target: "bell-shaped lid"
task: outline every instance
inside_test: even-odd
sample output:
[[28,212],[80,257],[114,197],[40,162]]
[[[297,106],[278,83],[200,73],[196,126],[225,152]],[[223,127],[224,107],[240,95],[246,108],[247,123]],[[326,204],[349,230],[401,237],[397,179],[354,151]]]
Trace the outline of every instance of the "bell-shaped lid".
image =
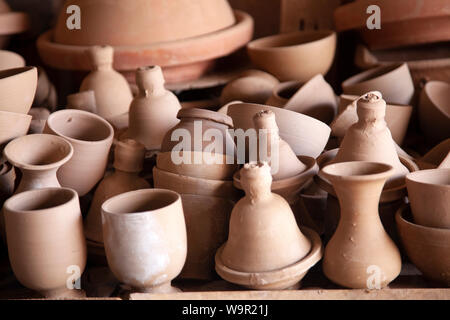
[[113,165],[115,169],[126,172],[133,173],[137,173],[143,170],[143,164],[145,156],[145,147],[140,143],[134,140],[130,139],[125,139],[118,142],[115,147],[114,156],[114,161]]
[[252,163],[244,165],[240,172],[241,182],[246,194],[235,206],[231,214],[228,240],[223,249],[221,259],[226,266],[234,270],[245,272],[262,272],[275,270],[286,267],[299,261],[307,255],[311,249],[311,241],[303,235],[298,227],[293,213],[288,203],[280,196],[271,192],[270,188],[272,179],[269,165],[265,163]]

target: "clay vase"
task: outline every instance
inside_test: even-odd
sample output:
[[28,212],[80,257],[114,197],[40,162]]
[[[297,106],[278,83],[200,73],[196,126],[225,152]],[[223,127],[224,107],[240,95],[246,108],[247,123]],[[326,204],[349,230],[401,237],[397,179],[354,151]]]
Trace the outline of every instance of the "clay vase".
[[107,165],[109,153],[112,144],[114,132],[112,126],[105,120],[99,116],[89,112],[78,110],[69,109],[57,111],[51,114],[47,121],[44,132],[63,137],[70,142],[73,147],[74,151],[73,157],[64,165],[60,169],[57,174],[58,180],[63,187],[69,187],[75,189],[78,193],[80,197],[86,195],[99,181],[103,176]]
[[387,186],[399,185],[404,183],[404,176],[409,173],[408,169],[400,162],[396,149],[395,143],[385,121],[386,103],[382,98],[381,93],[375,91],[367,93],[358,99],[357,106],[358,122],[351,126],[348,130],[342,142],[338,152],[332,163],[352,161],[368,161],[385,163],[393,166],[394,170],[394,174],[389,176]]
[[106,200],[116,195],[135,190],[150,188],[150,186],[146,180],[137,175],[142,171],[145,154],[145,149],[143,145],[133,140],[129,139],[117,142],[114,151],[114,173],[105,177],[100,183],[97,188],[94,195],[91,206],[85,221],[85,234],[87,239],[103,244],[102,224],[101,219],[101,206]]
[[59,168],[69,161],[73,154],[74,150],[71,144],[63,138],[48,134],[33,134],[17,138],[9,143],[4,150],[4,154],[7,160],[22,172],[22,177],[16,193],[34,189],[60,187],[57,177],[57,172]]
[[395,172],[392,166],[382,163],[358,161],[353,161],[328,165],[322,169],[321,173],[331,181],[339,200],[340,210],[340,219],[337,229],[325,248],[323,267],[324,274],[333,282],[345,287],[359,289],[379,289],[386,286],[399,275],[401,268],[401,259],[399,250],[384,229],[379,216],[378,205],[383,187],[387,179]]
[[[284,289],[296,285],[304,275],[308,269],[320,259],[320,246],[316,248],[317,243],[308,233],[306,237],[298,227],[293,213],[288,203],[280,196],[271,192],[272,177],[267,163],[259,164],[245,164],[240,173],[242,182],[246,193],[245,197],[238,201],[231,214],[228,240],[218,251],[216,255],[216,270],[221,277],[230,282],[256,289]],[[309,260],[308,265],[297,266],[305,259]],[[310,255],[313,251],[317,256],[310,261]]]
[[96,113],[106,119],[114,117],[122,114],[128,112],[132,98],[131,90],[125,78],[113,69],[113,59],[114,49],[109,46],[92,46],[87,52],[90,58],[93,70],[82,82],[79,92],[91,90],[95,91],[96,106],[97,108]]
[[97,113],[97,110],[95,96],[95,92],[92,90],[86,90],[88,91],[84,91],[68,95],[67,98],[67,109],[73,109],[82,110],[94,113]]
[[[47,298],[64,298],[81,296],[80,290],[67,288],[67,286],[72,274],[80,276],[83,272],[86,264],[86,246],[83,232],[82,217],[77,193],[73,189],[61,188],[47,188],[23,192],[15,195],[5,202],[4,209],[9,258],[12,269],[18,281],[27,288],[37,291]],[[75,276],[72,280],[78,280]]]
[[425,227],[450,229],[450,168],[448,169],[437,169],[423,170],[408,174],[406,177],[406,183],[412,214],[414,218],[414,222]]
[[152,293],[167,293],[179,291],[171,286],[171,282],[181,271],[185,262],[187,251],[186,228],[181,199],[180,195],[172,191],[160,189],[147,189],[128,192],[109,199],[102,206],[102,213],[104,244],[109,267],[118,280],[130,286],[136,291]]
[[258,132],[258,162],[268,162],[271,167],[271,172],[273,180],[280,180],[295,176],[306,170],[307,166],[299,160],[289,145],[279,137],[279,129],[276,122],[275,115],[271,110],[257,112],[253,118],[255,128]]
[[128,136],[133,139],[145,145],[147,150],[160,150],[163,139],[166,133],[180,121],[177,118],[177,114],[181,107],[179,100],[175,95],[164,87],[165,82],[161,68],[157,66],[139,68],[136,73],[136,82],[139,88],[139,94],[134,99],[131,104],[129,112],[129,123]]

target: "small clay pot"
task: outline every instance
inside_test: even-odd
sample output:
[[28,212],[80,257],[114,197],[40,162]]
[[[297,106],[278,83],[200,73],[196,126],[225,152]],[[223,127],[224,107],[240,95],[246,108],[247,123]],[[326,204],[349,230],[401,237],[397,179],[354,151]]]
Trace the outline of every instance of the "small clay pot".
[[417,163],[421,170],[438,168],[450,168],[450,138],[445,140],[436,146],[421,158],[416,160],[416,164]]
[[292,81],[282,82],[275,86],[269,99],[265,103],[266,105],[283,108],[286,104],[298,90],[302,87],[303,83],[298,81]]
[[278,82],[271,81],[264,77],[252,76],[248,76],[235,79],[228,83],[223,89],[220,98],[220,103],[223,105],[233,101],[237,100],[250,103],[265,103],[272,93],[274,87]]
[[86,90],[88,91],[84,91],[68,95],[67,98],[67,109],[73,109],[82,110],[94,113],[96,113],[96,107],[95,92],[92,90]]
[[32,120],[32,116],[30,115],[19,113],[3,111],[0,111],[0,146],[6,143],[15,138],[26,135],[29,129]]
[[66,140],[60,137],[48,134],[33,134],[17,138],[9,143],[4,150],[4,155],[8,161],[22,172],[22,177],[16,193],[34,189],[60,187],[57,177],[57,172],[59,168],[69,161],[73,154],[74,150],[71,144]]
[[27,114],[32,105],[36,91],[37,85],[37,67],[23,67],[19,68],[11,69],[0,71],[0,111],[7,111],[17,113]]
[[186,227],[180,195],[172,191],[160,189],[145,189],[143,190],[133,191],[116,196],[103,203],[102,208],[102,213],[104,244],[109,267],[115,276],[121,281],[139,292],[160,293],[167,293],[179,291],[171,286],[171,282],[181,271],[186,259],[187,250]]
[[82,217],[77,193],[73,189],[61,188],[49,188],[28,191],[17,194],[6,201],[4,205],[4,209],[9,258],[13,272],[19,282],[27,288],[37,291],[47,298],[75,297],[80,295],[80,290],[70,289],[67,286],[72,274],[81,277],[86,264],[86,246],[83,232]]
[[50,115],[50,111],[46,108],[40,107],[35,107],[31,108],[28,114],[32,116],[32,118],[29,129],[29,134],[41,134],[43,131],[47,120]]
[[25,67],[26,64],[24,58],[20,55],[14,52],[5,50],[0,50],[0,70],[4,70],[8,69],[19,68]]
[[73,145],[74,153],[70,161],[61,167],[57,174],[60,184],[65,187],[70,187],[76,190],[80,196],[87,194],[99,181],[103,177],[108,160],[109,152],[113,139],[114,131],[111,125],[105,120],[99,116],[89,112],[78,110],[69,109],[57,111],[51,114],[47,121],[44,132],[60,136],[69,141]]
[[336,46],[336,33],[332,31],[317,31],[298,31],[286,34],[280,34],[259,39],[250,42],[247,46],[248,53],[253,63],[260,68],[272,74],[281,81],[297,80],[303,82],[307,81],[317,74],[325,75],[331,67],[334,57]]
[[425,227],[438,228],[445,228],[450,229],[450,169],[431,169],[429,170],[424,170],[411,173],[406,176],[406,184],[412,213],[414,218],[414,222]]

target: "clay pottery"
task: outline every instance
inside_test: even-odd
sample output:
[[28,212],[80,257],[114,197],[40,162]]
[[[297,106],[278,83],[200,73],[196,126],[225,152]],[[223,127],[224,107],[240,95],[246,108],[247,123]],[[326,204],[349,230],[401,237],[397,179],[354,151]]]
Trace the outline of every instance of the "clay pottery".
[[[333,282],[345,287],[359,289],[367,289],[382,288],[386,286],[399,275],[401,268],[401,259],[399,250],[384,229],[379,216],[378,205],[383,187],[386,181],[395,171],[392,166],[382,163],[358,161],[353,161],[328,165],[320,171],[333,185],[339,200],[341,218],[336,231],[325,248],[323,267],[324,274]],[[371,269],[375,269],[375,277],[371,276]]]
[[28,114],[32,116],[32,118],[28,132],[31,134],[39,134],[43,132],[45,125],[45,124],[47,120],[50,115],[50,111],[46,108],[38,107],[35,107],[31,108]]
[[308,269],[314,265],[321,257],[321,242],[314,231],[307,231],[305,236],[298,227],[293,213],[288,203],[280,196],[271,192],[272,177],[267,163],[255,164],[246,164],[240,173],[246,196],[237,202],[232,211],[230,221],[228,241],[216,252],[216,270],[221,277],[230,282],[254,289],[284,289],[297,285]]
[[438,143],[450,137],[450,83],[439,81],[431,81],[426,83],[421,93],[419,105],[419,119],[421,130],[429,141],[433,143]]
[[7,46],[9,42],[9,36],[14,34],[21,33],[29,29],[30,25],[30,18],[27,13],[21,12],[13,12],[5,0],[1,0],[0,3],[0,49]]
[[370,92],[358,98],[357,107],[358,122],[354,124],[349,128],[333,161],[333,163],[352,161],[369,161],[386,163],[392,165],[394,169],[394,173],[388,177],[388,181],[387,185],[392,186],[404,184],[404,177],[409,171],[400,161],[396,149],[395,143],[387,126],[385,120],[386,104],[380,92]]
[[96,113],[106,119],[122,114],[128,111],[133,97],[129,86],[125,78],[119,73],[113,69],[113,61],[114,49],[109,46],[94,46],[85,52],[89,55],[92,66],[92,70],[90,74],[84,78],[81,84],[80,91],[85,91],[92,90],[95,92],[96,107]]
[[429,170],[423,170],[408,174],[406,177],[406,183],[412,214],[414,218],[414,222],[425,227],[450,229],[450,169],[431,169]]
[[268,81],[274,84],[275,85],[279,83],[279,80],[274,76],[267,72],[257,69],[247,69],[239,74],[238,78],[247,77],[254,77],[263,78]]
[[303,155],[315,158],[319,156],[324,149],[329,138],[331,130],[327,124],[308,116],[295,112],[265,105],[242,103],[230,105],[228,109],[228,114],[233,120],[235,129],[241,129],[245,131],[251,128],[254,129],[253,116],[260,111],[270,110],[275,114],[277,123],[280,131],[280,137],[289,144],[296,155]]
[[349,78],[342,83],[343,92],[347,94],[360,96],[367,92],[376,90],[381,92],[387,103],[395,104],[410,105],[411,102],[414,95],[414,86],[409,69],[406,63],[394,63],[389,65],[377,67],[363,72]]
[[222,198],[185,194],[181,195],[187,231],[187,255],[186,262],[180,276],[180,278],[206,280],[211,280],[216,277],[214,267],[214,257],[217,250],[227,239],[230,215],[235,202]]
[[180,121],[177,118],[177,114],[181,108],[178,98],[171,92],[165,89],[164,85],[165,81],[160,66],[140,67],[136,73],[136,82],[139,88],[139,94],[134,99],[131,104],[129,112],[129,123],[128,136],[145,145],[147,150],[160,150],[163,139],[166,133]]
[[48,188],[28,191],[17,194],[6,201],[3,208],[5,216],[6,230],[9,258],[12,269],[18,281],[27,288],[37,291],[47,298],[66,298],[80,296],[80,290],[67,288],[67,284],[71,274],[78,271],[80,276],[83,272],[86,264],[86,246],[83,232],[82,217],[77,193],[73,189],[61,188]]
[[280,34],[258,39],[251,42],[247,45],[247,51],[253,63],[260,68],[272,74],[281,81],[297,80],[303,82],[307,81],[317,74],[325,75],[330,68],[334,59],[336,44],[336,33],[332,31],[315,31],[300,31],[284,34]]
[[[16,177],[16,173],[14,167],[9,162],[5,162],[0,164],[0,207],[3,207],[3,203],[9,198],[13,195],[15,186]],[[4,213],[0,208],[0,235],[6,244],[6,235],[5,230]]]
[[67,98],[67,109],[73,109],[82,110],[94,113],[97,113],[96,101],[95,96],[95,92],[92,90],[86,90],[88,91],[84,91],[68,95]]
[[436,146],[432,149],[420,159],[416,159],[416,163],[417,163],[421,170],[438,168],[450,168],[450,138],[445,140]]
[[14,52],[5,50],[0,50],[0,70],[3,70],[17,68],[25,67],[25,62],[24,58],[20,55]]
[[303,83],[298,81],[292,81],[282,82],[275,86],[269,99],[265,103],[266,105],[283,108],[286,104],[298,90],[302,87]]
[[424,226],[414,223],[409,206],[404,206],[397,211],[396,218],[397,228],[405,251],[410,260],[423,274],[427,278],[450,287],[450,276],[448,272],[450,265],[450,230],[442,228],[433,228]]
[[152,293],[165,293],[176,292],[179,291],[171,286],[171,282],[181,271],[186,260],[187,246],[186,228],[181,199],[180,195],[172,191],[160,189],[145,189],[125,193],[109,199],[102,206],[102,213],[104,244],[109,267],[118,280],[130,286],[136,291]]
[[32,116],[30,115],[19,113],[3,111],[0,111],[0,146],[8,142],[13,139],[21,136],[26,135],[29,129],[32,118]]
[[73,145],[74,153],[70,161],[61,167],[57,174],[58,180],[63,187],[69,187],[75,189],[78,193],[80,197],[88,193],[99,181],[103,177],[106,167],[110,148],[112,144],[114,132],[112,126],[105,120],[99,116],[85,111],[68,109],[58,111],[51,114],[47,121],[44,132],[60,136],[69,141]]
[[31,107],[34,99],[37,85],[37,71],[36,67],[23,67],[21,68],[9,69],[0,71],[0,111],[4,111],[27,114]]
[[103,243],[102,225],[101,218],[101,206],[106,200],[116,195],[135,190],[151,188],[147,181],[137,175],[142,171],[145,154],[145,149],[143,145],[133,140],[124,140],[116,143],[114,151],[114,173],[107,176],[101,181],[96,190],[85,223],[85,234],[87,239],[99,243]]
[[38,75],[38,79],[35,97],[34,96],[33,107],[45,107],[51,110],[55,109],[57,105],[57,95],[56,90],[54,86],[49,79],[45,70],[41,67],[37,67]]
[[61,166],[68,162],[73,154],[74,150],[71,144],[63,138],[48,134],[32,134],[17,138],[10,142],[4,149],[4,155],[7,160],[22,172],[22,177],[16,193],[34,189],[60,187],[57,177],[57,172]]

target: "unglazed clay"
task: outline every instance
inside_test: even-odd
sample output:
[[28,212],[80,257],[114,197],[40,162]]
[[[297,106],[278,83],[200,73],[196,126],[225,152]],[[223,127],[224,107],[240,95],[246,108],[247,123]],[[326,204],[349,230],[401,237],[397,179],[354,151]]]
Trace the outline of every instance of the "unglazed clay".
[[154,292],[167,293],[177,291],[170,283],[181,271],[186,259],[187,250],[186,227],[180,195],[172,191],[160,189],[145,189],[122,194],[109,199],[102,206],[102,213],[104,244],[109,267],[116,277],[122,282],[141,292]]
[[13,272],[20,283],[26,287],[39,292],[45,297],[50,298],[72,297],[80,295],[80,290],[68,289],[67,284],[71,274],[78,272],[79,277],[83,273],[86,263],[86,246],[83,232],[82,217],[77,193],[73,189],[59,188],[46,188],[22,192],[5,201],[4,208],[9,258]]
[[95,92],[96,106],[96,113],[106,119],[125,113],[128,111],[133,97],[129,85],[124,77],[113,69],[113,59],[114,49],[109,46],[93,46],[88,51],[92,66],[92,71],[83,81],[79,91],[85,91],[92,90]]
[[98,186],[95,192],[94,197],[85,222],[85,234],[87,239],[103,244],[103,239],[101,217],[101,206],[106,200],[116,195],[135,190],[150,188],[150,186],[146,180],[137,175],[142,171],[145,154],[145,149],[143,145],[133,140],[127,139],[127,140],[116,142],[114,152],[114,161],[113,165],[115,169],[114,173],[105,177]]
[[433,148],[420,159],[416,159],[416,163],[417,163],[421,170],[428,169],[433,169],[438,167],[441,168],[450,168],[450,138],[445,140]]
[[37,85],[37,71],[36,67],[24,67],[18,68],[0,71],[0,111],[7,111],[17,113],[27,114],[32,105],[36,91]]
[[20,55],[14,52],[5,50],[0,50],[0,70],[3,70],[17,68],[25,67],[25,62],[24,58]]
[[50,114],[50,112],[47,108],[39,107],[35,107],[31,108],[28,114],[32,116],[32,118],[29,129],[29,134],[40,134],[44,131],[45,124]]
[[4,154],[8,161],[22,171],[22,176],[20,183],[16,191],[18,193],[29,190],[42,188],[61,187],[56,174],[59,168],[70,160],[73,154],[73,147],[68,141],[60,137],[48,134],[33,134],[17,138],[9,143],[4,150]]
[[88,91],[84,91],[68,95],[67,98],[67,109],[73,109],[82,110],[94,113],[96,113],[97,110],[95,96],[95,92],[92,90],[86,90]]
[[302,87],[303,83],[299,81],[292,81],[282,82],[275,86],[269,99],[264,103],[267,105],[283,108],[289,100],[298,90]]
[[14,112],[0,111],[0,146],[8,142],[13,139],[27,134],[32,120],[32,116],[27,114],[17,113]]
[[354,161],[328,165],[320,172],[331,181],[338,197],[341,211],[339,223],[336,231],[326,246],[324,255],[323,270],[326,276],[332,281],[340,285],[351,288],[370,289],[381,288],[386,286],[399,275],[401,268],[401,259],[399,250],[384,229],[379,216],[378,205],[383,187],[386,181],[394,172],[393,167],[387,164],[373,162]]
[[36,92],[33,103],[33,107],[44,107],[50,110],[54,110],[57,105],[57,95],[56,90],[54,86],[49,79],[45,70],[41,67],[37,67],[38,75],[38,80],[37,85]]
[[250,103],[265,103],[272,93],[274,87],[278,82],[276,79],[271,81],[267,77],[259,76],[245,76],[233,80],[226,85],[223,89],[220,97],[220,101],[222,105],[229,103],[229,102],[237,100]]
[[140,67],[136,73],[136,82],[139,88],[139,94],[134,99],[131,104],[129,112],[129,123],[128,136],[145,145],[147,150],[160,150],[163,139],[166,133],[180,121],[177,118],[177,114],[181,107],[179,100],[173,93],[165,89],[164,85],[165,81],[160,66]]
[[58,111],[51,114],[47,121],[44,132],[60,136],[64,138],[70,142],[74,149],[73,157],[64,165],[60,169],[57,174],[58,180],[63,187],[69,187],[75,189],[80,196],[87,194],[98,182],[103,177],[106,167],[110,148],[112,144],[114,132],[112,126],[105,120],[99,116],[89,112],[78,110],[68,109]]

